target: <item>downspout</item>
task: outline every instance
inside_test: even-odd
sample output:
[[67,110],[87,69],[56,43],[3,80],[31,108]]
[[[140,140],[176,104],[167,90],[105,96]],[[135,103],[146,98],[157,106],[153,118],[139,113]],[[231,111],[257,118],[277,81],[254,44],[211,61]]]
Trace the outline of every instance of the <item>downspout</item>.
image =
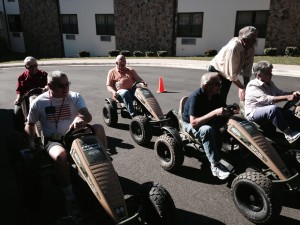
[[4,12],[4,16],[6,25],[6,29],[8,37],[8,46],[9,48],[7,49],[11,50],[11,47],[10,34],[8,27],[8,23],[7,18],[5,5],[4,0],[2,0],[3,8]]
[[62,50],[61,55],[62,53],[62,57],[65,57],[65,53],[64,44],[63,37],[62,28],[61,17],[60,4],[59,0],[56,1],[57,4],[58,14],[59,30],[61,42]]
[[174,0],[173,4],[174,4],[173,22],[173,31],[172,44],[173,42],[172,46],[173,56],[176,56],[176,41],[177,29],[176,31],[177,25],[176,27],[177,18],[178,2],[178,0]]

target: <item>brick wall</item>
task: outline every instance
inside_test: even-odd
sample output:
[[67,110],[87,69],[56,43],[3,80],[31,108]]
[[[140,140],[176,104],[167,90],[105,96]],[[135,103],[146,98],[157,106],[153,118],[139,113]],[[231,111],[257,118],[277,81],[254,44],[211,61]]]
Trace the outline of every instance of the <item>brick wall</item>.
[[300,47],[300,0],[271,0],[270,6],[267,32],[266,43],[266,48],[270,47],[274,47],[278,49],[280,53],[284,53],[285,48],[290,46],[295,47]]
[[36,57],[61,57],[63,54],[63,49],[61,36],[60,32],[59,13],[57,2],[57,0],[19,0],[20,15],[21,19],[23,32],[26,51],[27,54],[32,55]]
[[161,50],[168,51],[169,56],[174,54],[174,49],[173,45],[175,45],[173,32],[174,20],[176,13],[174,10],[177,5],[176,0],[114,0],[116,48],[119,50],[128,50],[132,52],[136,50],[145,51],[159,51]]

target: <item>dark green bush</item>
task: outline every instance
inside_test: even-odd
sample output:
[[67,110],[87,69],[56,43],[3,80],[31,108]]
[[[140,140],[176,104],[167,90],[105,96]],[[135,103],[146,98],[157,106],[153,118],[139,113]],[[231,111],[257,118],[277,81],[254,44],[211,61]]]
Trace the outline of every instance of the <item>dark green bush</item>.
[[169,55],[168,54],[167,51],[157,51],[157,56],[161,57],[165,57]]
[[108,53],[110,57],[117,56],[121,53],[120,52],[119,50],[109,50]]
[[299,51],[298,47],[286,47],[285,52],[286,55],[290,56],[294,56],[299,55]]
[[265,48],[264,50],[264,54],[268,56],[276,56],[277,54],[277,48]]
[[151,57],[155,56],[155,53],[152,51],[146,51],[145,54],[147,57]]
[[205,52],[205,56],[209,57],[217,55],[217,50],[213,49],[207,49]]
[[133,56],[137,57],[141,57],[144,56],[144,53],[140,51],[134,51],[133,54]]
[[78,56],[81,57],[90,57],[90,52],[86,51],[83,50],[83,51],[78,52]]
[[121,50],[120,53],[122,55],[126,56],[126,57],[131,55],[131,52],[128,50]]

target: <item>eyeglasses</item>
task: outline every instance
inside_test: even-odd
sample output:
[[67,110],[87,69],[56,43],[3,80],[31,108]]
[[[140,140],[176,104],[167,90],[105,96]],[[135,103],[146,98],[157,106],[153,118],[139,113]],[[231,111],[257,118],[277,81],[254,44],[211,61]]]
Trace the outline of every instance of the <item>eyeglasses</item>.
[[219,82],[212,82],[210,83],[211,85],[221,87],[222,85],[222,81],[217,81]]
[[28,66],[24,66],[28,69],[31,69],[39,67],[38,66],[36,63],[35,65]]
[[55,87],[60,88],[68,88],[71,84],[71,82],[68,82],[64,84],[62,83],[58,83],[54,84]]

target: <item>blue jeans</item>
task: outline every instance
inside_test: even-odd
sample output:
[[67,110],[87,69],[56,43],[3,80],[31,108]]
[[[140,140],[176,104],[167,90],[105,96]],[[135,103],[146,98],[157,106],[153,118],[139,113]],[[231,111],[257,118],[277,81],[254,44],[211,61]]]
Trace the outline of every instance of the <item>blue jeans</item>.
[[117,91],[118,95],[119,95],[118,99],[119,101],[124,103],[128,111],[131,116],[135,114],[134,108],[133,105],[133,98],[134,94],[132,90],[133,89],[126,90],[128,89],[121,89]]
[[214,128],[208,125],[203,125],[196,129],[193,128],[190,123],[187,123],[183,121],[183,126],[184,130],[195,137],[201,141],[206,155],[210,163],[220,162],[220,157],[218,153],[218,150],[216,142],[216,136]]
[[300,129],[300,119],[296,117],[292,111],[290,110],[286,110],[282,108],[275,105],[269,105],[271,106],[266,106],[258,108],[255,110],[253,116],[249,119],[259,124],[261,124],[265,123],[269,121],[275,126],[282,131],[286,130],[289,127],[293,129],[298,130]]

